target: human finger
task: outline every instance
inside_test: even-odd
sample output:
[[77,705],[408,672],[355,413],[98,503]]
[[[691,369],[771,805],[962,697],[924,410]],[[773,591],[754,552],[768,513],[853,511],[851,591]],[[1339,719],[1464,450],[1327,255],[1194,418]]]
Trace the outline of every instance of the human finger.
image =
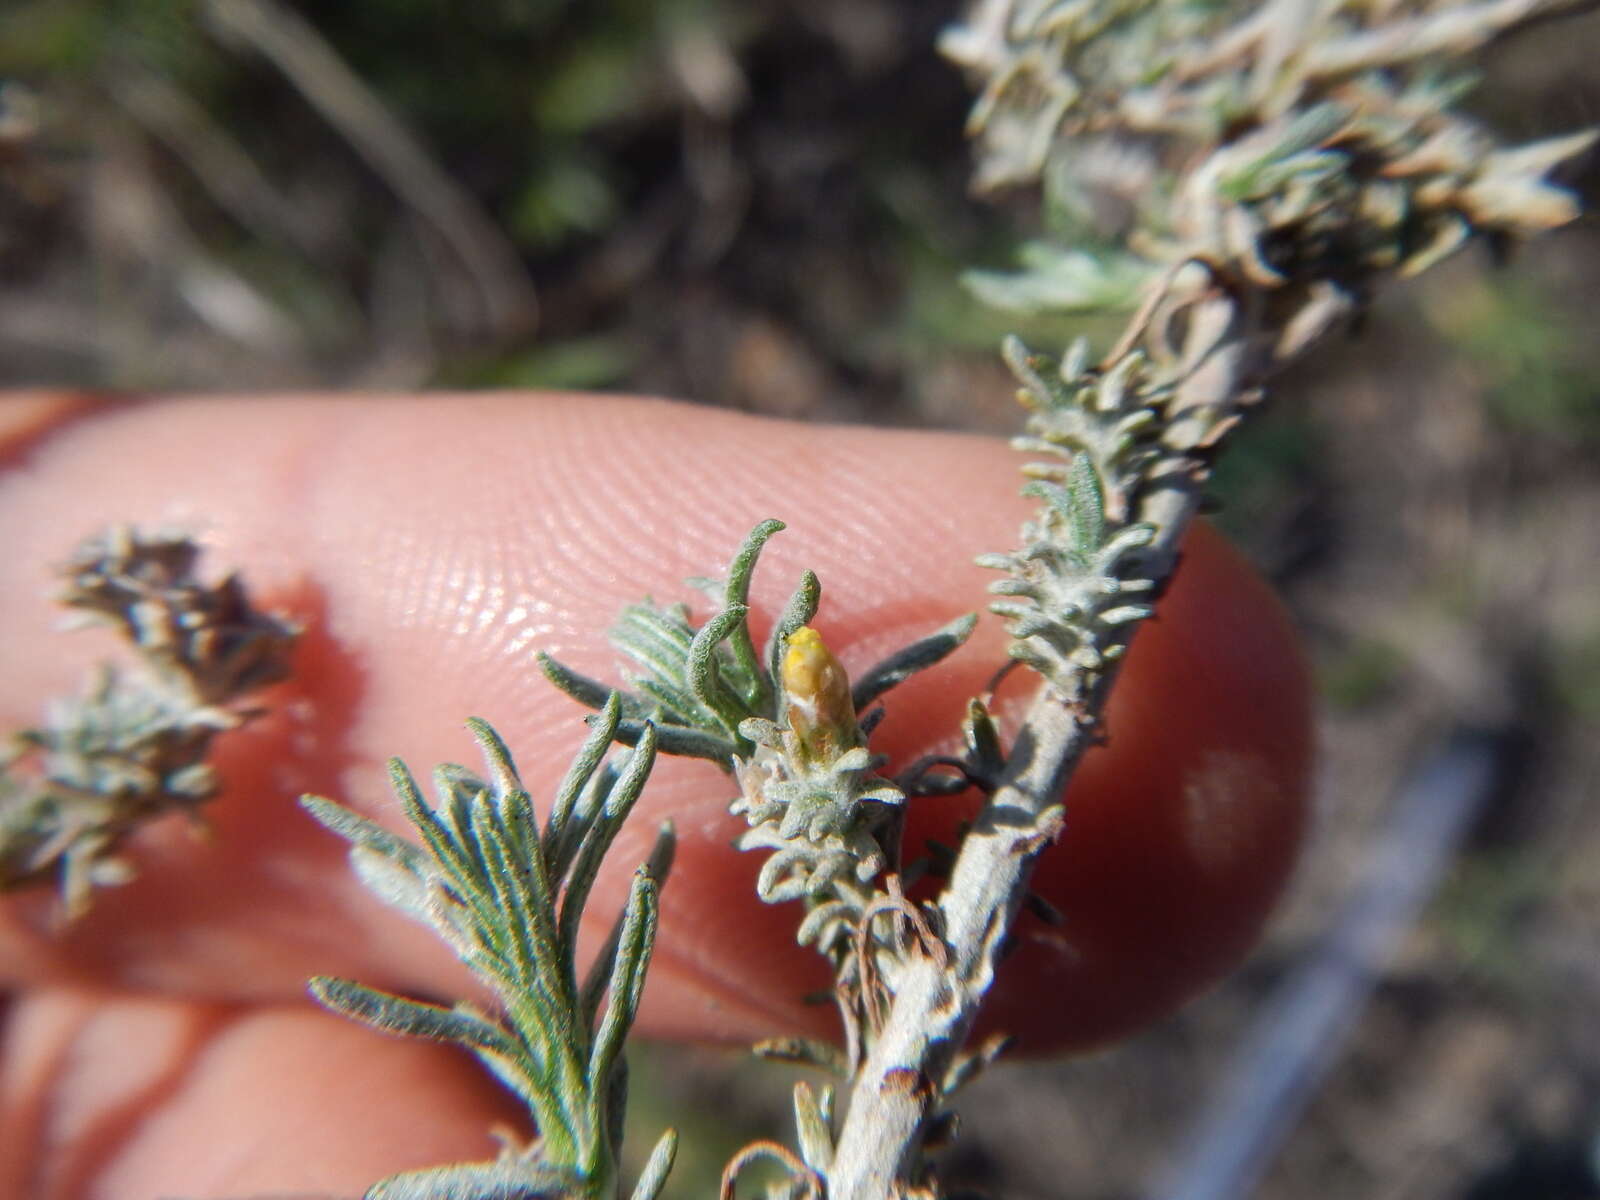
[[[307,625],[293,681],[278,690],[272,715],[223,740],[218,757],[228,790],[209,810],[216,836],[200,845],[180,825],[152,828],[133,839],[137,881],[103,897],[87,918],[61,932],[46,897],[25,898],[0,908],[0,950],[15,980],[74,979],[236,1000],[288,998],[310,973],[338,974],[413,993],[450,997],[465,987],[459,968],[430,935],[371,901],[344,867],[342,848],[294,806],[302,790],[331,795],[392,826],[401,823],[383,782],[382,759],[397,752],[419,769],[472,756],[460,719],[476,713],[499,727],[540,799],[584,733],[574,706],[539,679],[531,654],[546,648],[592,676],[615,677],[600,631],[623,602],[676,596],[683,575],[714,573],[749,526],[776,514],[791,526],[767,551],[753,599],[770,616],[805,565],[817,569],[826,589],[817,625],[848,667],[857,669],[980,602],[989,574],[969,565],[973,552],[1010,543],[1025,506],[1015,495],[1013,457],[1002,444],[978,438],[795,425],[659,402],[589,396],[503,396],[345,400],[292,396],[243,402],[197,398],[119,409],[64,425],[0,479],[0,534],[12,552],[0,569],[0,629],[43,630],[50,624],[42,573],[81,534],[113,522],[186,525],[201,534],[215,565],[244,567],[265,604],[283,606]],[[828,1025],[828,1014],[797,1002],[825,981],[819,962],[792,945],[794,914],[753,902],[754,859],[732,851],[727,778],[702,762],[662,762],[591,903],[597,929],[608,925],[631,868],[668,815],[681,837],[641,1028],[671,1036],[739,1038]],[[877,745],[904,759],[933,748],[1002,657],[1003,632],[989,620],[959,656],[894,693]],[[13,724],[31,718],[41,696],[61,693],[106,646],[83,635],[73,641],[7,637],[1,699]],[[1206,706],[1206,691],[1293,653],[1285,637],[1237,645],[1207,675],[1162,689],[1161,662],[1130,662],[1118,694],[1145,708]]]
[[498,1148],[488,1132],[495,1124],[528,1136],[512,1098],[456,1050],[436,1044],[394,1039],[375,1052],[371,1033],[304,1003],[253,1007],[65,988],[42,988],[14,1002],[0,1044],[0,1195],[46,1200],[147,1200],[151,1197],[221,1200],[271,1196],[355,1197],[385,1174],[453,1161],[494,1158]]

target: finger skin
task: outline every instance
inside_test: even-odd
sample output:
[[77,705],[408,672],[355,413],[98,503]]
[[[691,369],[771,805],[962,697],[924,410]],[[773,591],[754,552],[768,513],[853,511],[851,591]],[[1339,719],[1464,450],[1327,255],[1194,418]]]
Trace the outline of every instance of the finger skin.
[[378,1035],[305,1004],[240,1008],[172,999],[43,987],[16,1004],[0,1043],[0,1195],[37,1200],[150,1200],[151,1196],[216,1200],[274,1196],[357,1197],[376,1180],[400,1170],[495,1157],[498,1147],[488,1131],[498,1124],[524,1138],[529,1134],[509,1094],[495,1086],[467,1055],[451,1048]]
[[[588,396],[497,395],[355,400],[300,397],[223,401],[194,398],[120,409],[65,424],[0,475],[0,715],[10,727],[37,719],[39,698],[69,692],[111,645],[100,633],[52,639],[47,568],[83,536],[113,522],[184,526],[202,534],[212,569],[243,568],[259,597],[306,622],[294,680],[271,695],[272,715],[225,739],[218,759],[229,789],[211,809],[215,836],[202,845],[179,823],[141,832],[131,850],[141,875],[65,932],[55,929],[49,897],[28,896],[0,905],[0,968],[11,982],[74,981],[238,1001],[284,1001],[314,972],[344,975],[417,994],[453,998],[469,988],[461,969],[430,935],[368,898],[346,869],[342,846],[297,810],[299,792],[328,794],[397,829],[404,825],[384,782],[383,759],[398,753],[421,775],[437,762],[475,760],[462,718],[488,718],[510,745],[540,801],[585,733],[579,710],[539,678],[532,653],[543,648],[595,677],[617,678],[601,633],[622,603],[683,596],[682,577],[718,573],[747,529],[769,515],[790,523],[765,554],[752,599],[764,626],[807,565],[823,577],[822,636],[852,671],[981,603],[991,573],[969,565],[975,552],[1011,545],[1027,504],[1015,495],[1016,457],[1001,443],[959,436],[797,425],[652,401]],[[662,818],[674,819],[681,839],[641,1026],[658,1035],[721,1039],[830,1028],[830,1015],[795,1002],[826,980],[818,962],[791,945],[795,914],[751,902],[757,859],[733,852],[728,779],[704,763],[663,760],[590,905],[594,933],[608,925]],[[875,746],[903,760],[931,748],[1003,658],[1004,631],[989,618],[959,657],[896,691]],[[1112,747],[1096,753],[1114,777],[1119,704],[1163,711],[1206,707],[1210,690],[1294,652],[1280,614],[1276,633],[1242,630],[1239,644],[1174,693],[1160,691],[1161,661],[1133,654],[1111,713]],[[1288,713],[1284,736],[1304,739],[1303,714]],[[1049,1013],[1028,1013],[1023,1021],[1048,1031]]]

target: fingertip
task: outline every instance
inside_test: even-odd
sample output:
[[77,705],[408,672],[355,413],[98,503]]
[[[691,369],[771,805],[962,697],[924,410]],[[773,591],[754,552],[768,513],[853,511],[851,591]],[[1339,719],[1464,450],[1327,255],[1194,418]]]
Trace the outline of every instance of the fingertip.
[[[9,629],[48,630],[48,564],[108,519],[162,525],[199,520],[209,573],[242,568],[260,605],[283,608],[304,626],[292,680],[268,696],[276,711],[217,742],[227,791],[212,808],[216,844],[200,848],[180,828],[150,827],[129,844],[141,877],[60,938],[43,930],[40,904],[5,904],[0,929],[11,971],[21,978],[113,977],[145,987],[209,991],[236,999],[288,994],[310,970],[373,973],[392,985],[452,991],[462,980],[420,930],[374,906],[350,879],[341,847],[294,803],[303,791],[331,796],[403,831],[381,764],[396,753],[424,775],[432,763],[473,757],[460,718],[478,711],[502,733],[530,783],[554,784],[585,733],[581,710],[540,679],[533,654],[547,650],[602,678],[616,678],[603,630],[623,603],[682,595],[684,577],[719,572],[752,524],[779,514],[789,529],[769,547],[751,595],[759,627],[770,621],[809,565],[826,580],[823,630],[856,670],[968,609],[983,576],[950,551],[1010,536],[1005,512],[949,507],[949,488],[1009,492],[1010,458],[998,444],[944,435],[819,428],[629,398],[497,395],[353,401],[297,396],[235,401],[199,397],[120,408],[66,427],[25,470],[0,478],[0,527],[17,553],[5,561],[0,610]],[[704,948],[704,927],[767,936],[769,915],[746,896],[751,865],[729,845],[739,828],[726,814],[727,779],[701,765],[661,761],[638,815],[645,828],[669,814],[678,821],[680,856],[700,854],[694,875],[680,868],[666,894],[665,955],[682,939],[688,979],[719,960],[711,1003],[730,1017],[728,1036],[744,1036],[751,1015],[791,1011],[779,979],[753,982],[754,998],[738,1001],[737,968],[805,961],[803,953],[752,955],[743,940]],[[7,640],[4,702],[16,721],[34,719],[41,697],[73,691],[72,674],[109,649],[106,639],[85,635],[53,645],[31,636]],[[906,753],[947,715],[951,694],[988,670],[958,663],[906,686],[882,737]],[[603,914],[654,835],[625,833],[594,902]]]
[[519,1106],[462,1052],[430,1043],[382,1037],[305,1003],[252,1009],[117,994],[43,990],[21,1001],[8,1033],[5,1087],[0,1092],[0,1124],[9,1132],[0,1159],[0,1184],[15,1184],[3,1193],[38,1200],[81,1200],[85,1197],[300,1195],[356,1196],[385,1175],[444,1162],[494,1158],[497,1148],[488,1131],[497,1125],[528,1132]]
[[0,390],[0,468],[17,465],[50,434],[64,427],[75,418],[122,403],[120,398],[77,390],[56,389]]
[[[1016,495],[1016,458],[1001,442],[953,435],[804,426],[633,398],[498,395],[342,401],[300,396],[239,403],[191,398],[76,424],[0,488],[1,533],[15,534],[0,604],[11,627],[42,631],[50,622],[34,573],[103,520],[201,519],[212,552],[207,569],[243,568],[264,604],[283,605],[306,626],[293,680],[275,693],[276,714],[229,737],[220,757],[230,792],[216,805],[217,845],[204,849],[159,829],[136,840],[144,876],[63,939],[15,937],[18,908],[7,906],[0,935],[16,972],[83,974],[236,998],[297,995],[307,973],[327,971],[433,995],[461,995],[465,975],[427,933],[366,898],[345,865],[344,847],[294,803],[302,791],[328,795],[403,831],[382,763],[397,753],[423,776],[433,763],[473,756],[462,715],[481,712],[506,740],[532,790],[550,789],[586,733],[580,708],[541,679],[535,655],[546,652],[599,679],[617,678],[603,630],[623,603],[683,596],[683,577],[718,573],[750,528],[775,515],[788,526],[767,548],[750,597],[761,633],[805,570],[815,567],[825,590],[815,627],[853,675],[980,604],[993,574],[971,565],[974,554],[1010,545],[1028,505]],[[752,891],[759,860],[731,848],[740,825],[726,813],[731,781],[706,764],[662,760],[594,895],[595,927],[608,925],[662,818],[675,822],[679,846],[640,1028],[667,1036],[739,1039],[833,1025],[829,1010],[803,1007],[800,997],[827,980],[820,958],[793,944],[797,907],[758,905]],[[1002,623],[986,617],[964,649],[893,691],[873,745],[903,763],[955,737],[968,697],[983,690],[1005,653]],[[65,669],[93,656],[73,645],[68,659],[28,638],[10,645],[5,700],[16,709],[66,684]],[[1138,703],[1158,718],[1178,710],[1153,689]]]

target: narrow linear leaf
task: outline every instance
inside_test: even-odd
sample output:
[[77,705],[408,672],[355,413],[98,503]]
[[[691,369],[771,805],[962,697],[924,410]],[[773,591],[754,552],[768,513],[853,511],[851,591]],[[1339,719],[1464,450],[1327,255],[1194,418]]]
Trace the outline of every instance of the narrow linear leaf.
[[1068,475],[1067,488],[1071,498],[1069,518],[1075,547],[1087,552],[1098,548],[1104,537],[1104,497],[1102,483],[1098,472],[1087,454],[1080,453],[1074,456]]
[[426,857],[411,843],[391,833],[380,826],[323,797],[307,794],[301,797],[300,804],[309,814],[334,833],[359,846],[366,846],[384,856],[392,859],[406,869],[419,874],[426,870]]
[[631,1194],[631,1200],[654,1200],[659,1195],[674,1162],[678,1143],[678,1136],[675,1129],[668,1129],[657,1142],[651,1153]]
[[[613,968],[626,917],[625,908],[617,917],[607,937],[590,965],[578,994],[578,1009],[583,1029],[592,1028]],[[660,888],[667,879],[675,853],[675,829],[672,821],[665,821],[659,829],[657,839],[643,868]]]
[[739,722],[746,714],[742,711],[738,698],[732,695],[722,677],[717,649],[747,620],[748,609],[747,605],[739,604],[728,607],[709,620],[697,633],[690,648],[686,668],[687,679],[697,700],[716,714],[730,733],[736,733]]
[[842,1050],[832,1044],[812,1039],[793,1037],[767,1039],[752,1046],[752,1053],[764,1059],[820,1068],[843,1078],[848,1078],[851,1072],[848,1058]]
[[[606,1126],[606,1136],[614,1155],[620,1155],[626,1133],[626,1109],[629,1092],[630,1066],[625,1054],[619,1054],[603,1087],[604,1103],[607,1115]],[[612,1195],[620,1194],[620,1178],[613,1187]]]
[[368,1190],[364,1200],[571,1200],[591,1194],[580,1175],[545,1163],[504,1159],[406,1172],[385,1179]]
[[506,827],[517,818],[514,797],[504,808],[486,801],[477,810],[476,830],[490,866],[488,883],[501,902],[498,920],[519,950],[524,980],[537,982],[570,1007],[571,997],[558,966],[561,961],[553,888],[540,854],[519,860],[514,836]]
[[[402,763],[390,763],[395,790],[424,844],[420,849],[324,800],[308,799],[307,810],[351,841],[363,881],[386,900],[425,918],[457,951],[465,965],[497,994],[496,1016],[394,997],[348,980],[318,979],[312,990],[327,1007],[385,1031],[465,1045],[528,1106],[540,1136],[534,1148],[490,1162],[396,1176],[369,1194],[437,1200],[482,1200],[486,1197],[602,1200],[595,1184],[613,1179],[627,1091],[621,1045],[636,1013],[657,924],[659,884],[672,860],[673,835],[668,825],[631,890],[616,931],[580,994],[573,968],[578,921],[603,857],[642,792],[658,746],[654,726],[642,721],[634,747],[613,766],[604,759],[625,710],[625,699],[608,693],[582,749],[553,801],[550,818],[561,826],[541,828],[510,751],[485,722],[468,722],[484,756],[487,781],[463,767],[446,764],[436,770],[437,803],[431,807]],[[670,1145],[663,1148],[646,1190],[658,1190],[670,1160]],[[565,879],[550,872],[550,863],[571,864]],[[603,1015],[599,996],[610,993]]]
[[483,719],[471,716],[465,723],[480,747],[485,763],[489,770],[490,781],[500,793],[515,793],[527,794],[509,750],[496,731]]
[[589,1079],[599,1081],[608,1077],[636,1013],[655,937],[658,914],[658,888],[646,870],[642,868],[636,871],[625,911],[623,926],[609,986],[606,1012],[595,1038],[589,1064]]
[[623,721],[618,726],[616,740],[625,745],[634,746],[641,739],[646,728],[655,729],[658,751],[676,756],[702,758],[714,763],[728,773],[732,771],[732,758],[739,751],[736,743],[730,739],[698,729],[668,724],[656,725],[648,721],[641,720],[637,722]]
[[654,652],[663,655],[670,661],[680,661],[695,635],[686,606],[678,603],[661,609],[648,599],[645,603],[625,606],[619,619],[618,627],[631,637],[644,639],[655,646]]
[[424,841],[439,868],[443,869],[462,898],[470,900],[471,895],[478,892],[471,861],[466,857],[461,846],[433,811],[403,798],[402,803],[409,819]]
[[602,808],[606,820],[619,825],[631,811],[641,794],[653,767],[658,746],[658,730],[652,722],[646,722],[640,738],[628,756],[617,781],[605,796]]
[[398,909],[414,919],[431,926],[434,922],[428,878],[402,865],[393,857],[365,845],[358,845],[349,852],[350,863],[361,882],[383,902]]
[[[604,708],[614,689],[610,686],[574,671],[541,650],[535,657],[541,671],[553,685],[585,706],[597,710]],[[624,696],[622,700],[624,715],[643,716],[642,708],[629,702]]]
[[454,1042],[509,1055],[515,1050],[509,1038],[492,1024],[463,1011],[394,996],[342,978],[318,976],[311,979],[308,986],[314,998],[325,1007],[385,1032],[437,1041]]
[[819,1105],[818,1098],[808,1083],[801,1081],[794,1085],[793,1100],[798,1140],[804,1162],[820,1174],[825,1174],[832,1164],[834,1149],[833,1139],[824,1107],[831,1106],[831,1089],[825,1089],[824,1103]]
[[998,728],[983,701],[975,698],[969,702],[968,714],[963,724],[963,731],[972,768],[980,778],[998,778],[1005,765],[1006,756]]
[[567,879],[559,918],[560,939],[571,971],[571,955],[575,952],[579,920],[601,863],[623,822],[640,795],[654,763],[656,751],[655,730],[647,725],[645,733],[633,750],[622,773],[606,798],[602,814],[586,833]]
[[633,660],[649,674],[665,680],[672,680],[679,676],[695,632],[688,623],[642,606],[633,606],[625,610],[609,634],[613,647]]
[[[434,782],[441,805],[439,809],[432,808],[423,799],[408,769],[398,758],[391,760],[389,766],[391,781],[412,824],[425,839],[430,849],[441,862],[452,862],[465,880],[473,880],[480,874],[483,861],[482,851],[472,827],[470,812],[472,793],[459,786],[460,780],[447,763],[434,770]],[[482,891],[478,884],[472,883],[473,889]]]
[[551,879],[563,879],[570,875],[573,863],[593,823],[597,820],[618,777],[617,765],[610,761],[602,763],[579,792],[569,819],[564,823],[560,840],[550,851],[552,863],[562,863],[560,873],[552,870]]
[[631,679],[643,696],[655,702],[653,711],[663,714],[669,714],[671,718],[692,721],[713,721],[717,719],[715,714],[697,699],[690,688],[656,678],[645,677]]
[[[511,953],[501,919],[481,883],[484,870],[481,854],[467,811],[471,800],[445,766],[436,772],[436,778],[449,778],[449,784],[441,784],[441,792],[448,797],[444,817],[426,804],[413,777],[402,761],[395,757],[387,764],[391,783],[410,822],[422,837],[433,860],[430,865],[414,845],[403,843],[423,866],[422,871],[442,878],[473,915],[473,927],[479,941],[489,946],[498,957],[507,958]],[[460,949],[453,936],[440,926],[438,931]],[[424,918],[438,926],[430,910]]]
[[[767,519],[756,526],[747,537],[730,564],[724,598],[725,608],[741,607],[747,609],[751,578],[762,550],[772,535],[786,528],[785,523],[776,519]],[[741,699],[747,709],[765,712],[772,698],[772,688],[758,658],[747,622],[742,621],[729,637],[729,645],[734,661],[747,685]]]
[[1035,364],[1044,362],[1043,358],[1032,355],[1019,337],[1009,333],[1002,340],[1001,357],[1013,374],[1024,386],[1019,398],[1029,407],[1050,407],[1053,393],[1038,373]]
[[567,863],[559,852],[565,841],[563,834],[579,797],[585,786],[601,766],[608,748],[615,739],[622,707],[622,698],[613,690],[600,706],[600,710],[591,720],[591,730],[574,759],[556,793],[547,821],[545,838],[549,869],[552,876],[558,878],[565,874]]
[[486,882],[491,877],[491,868],[477,829],[475,813],[480,792],[470,792],[459,788],[447,793],[443,810],[417,808],[413,821],[455,894],[471,910],[473,931],[478,941],[507,963],[516,961],[516,953],[511,945],[512,933],[506,924],[502,910],[494,891]]
[[941,1089],[947,1097],[967,1085],[1014,1044],[1014,1038],[1008,1035],[991,1035],[975,1049],[962,1053],[951,1066]]
[[810,623],[815,616],[820,602],[821,586],[817,577],[810,569],[802,573],[801,581],[787,603],[770,633],[763,653],[769,676],[774,679],[781,678],[781,658],[785,642],[800,628]]
[[856,683],[852,690],[852,700],[858,713],[873,701],[917,672],[935,665],[964,644],[976,626],[977,614],[969,613],[951,622],[933,634],[897,652],[868,670]]

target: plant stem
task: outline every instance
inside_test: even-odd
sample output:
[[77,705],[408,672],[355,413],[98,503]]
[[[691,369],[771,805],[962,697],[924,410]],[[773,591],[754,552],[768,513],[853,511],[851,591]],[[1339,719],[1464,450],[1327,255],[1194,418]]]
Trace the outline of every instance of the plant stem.
[[[1010,573],[995,609],[1012,619],[1013,654],[1046,676],[930,917],[942,944],[905,953],[884,969],[892,1004],[856,1076],[828,1172],[829,1200],[896,1200],[937,1195],[922,1162],[924,1134],[942,1101],[1027,889],[1034,860],[1070,818],[1061,801],[1076,764],[1095,739],[1118,662],[1149,606],[1122,599],[1157,596],[1170,578],[1214,456],[1275,371],[1357,313],[1385,279],[1419,272],[1475,235],[1515,239],[1572,220],[1577,204],[1544,175],[1591,144],[1592,133],[1503,150],[1491,134],[1447,108],[1452,96],[1429,75],[1522,21],[1592,4],[1592,0],[1495,0],[1454,5],[1413,19],[1337,4],[1312,9],[1299,0],[1273,0],[1216,34],[1181,5],[1149,5],[1118,29],[1100,23],[1094,6],[1024,7],[1015,0],[981,0],[969,25],[946,36],[945,50],[986,82],[972,125],[983,141],[979,178],[1018,183],[1038,179],[1048,160],[1082,161],[1086,136],[1158,130],[1174,139],[1129,198],[1168,269],[1149,283],[1122,339],[1097,369],[1084,371],[1081,352],[1051,373],[1049,360],[1007,348],[1034,414],[1020,447],[1067,459],[1028,467],[1051,511],[1023,529],[1023,550],[979,560]],[[1150,83],[1147,51],[1158,42],[1168,56],[1166,77]],[[1139,21],[1154,40],[1126,40]],[[1078,62],[1090,42],[1105,52]]]
[[[904,1181],[916,1177],[924,1126],[943,1094],[942,1083],[965,1041],[994,973],[1010,927],[1026,895],[1034,860],[1061,829],[1061,798],[1081,756],[1095,741],[1100,723],[1086,714],[1099,713],[1117,673],[1114,667],[1103,672],[1082,706],[1067,706],[1050,686],[1040,688],[1011,747],[1007,773],[966,836],[938,904],[950,962],[914,955],[890,985],[894,995],[890,1015],[853,1085],[829,1175],[829,1200],[886,1200],[904,1193]],[[1200,479],[1194,471],[1147,495],[1138,518],[1157,527],[1157,537],[1147,551],[1164,581],[1176,564],[1178,544],[1200,505]]]

